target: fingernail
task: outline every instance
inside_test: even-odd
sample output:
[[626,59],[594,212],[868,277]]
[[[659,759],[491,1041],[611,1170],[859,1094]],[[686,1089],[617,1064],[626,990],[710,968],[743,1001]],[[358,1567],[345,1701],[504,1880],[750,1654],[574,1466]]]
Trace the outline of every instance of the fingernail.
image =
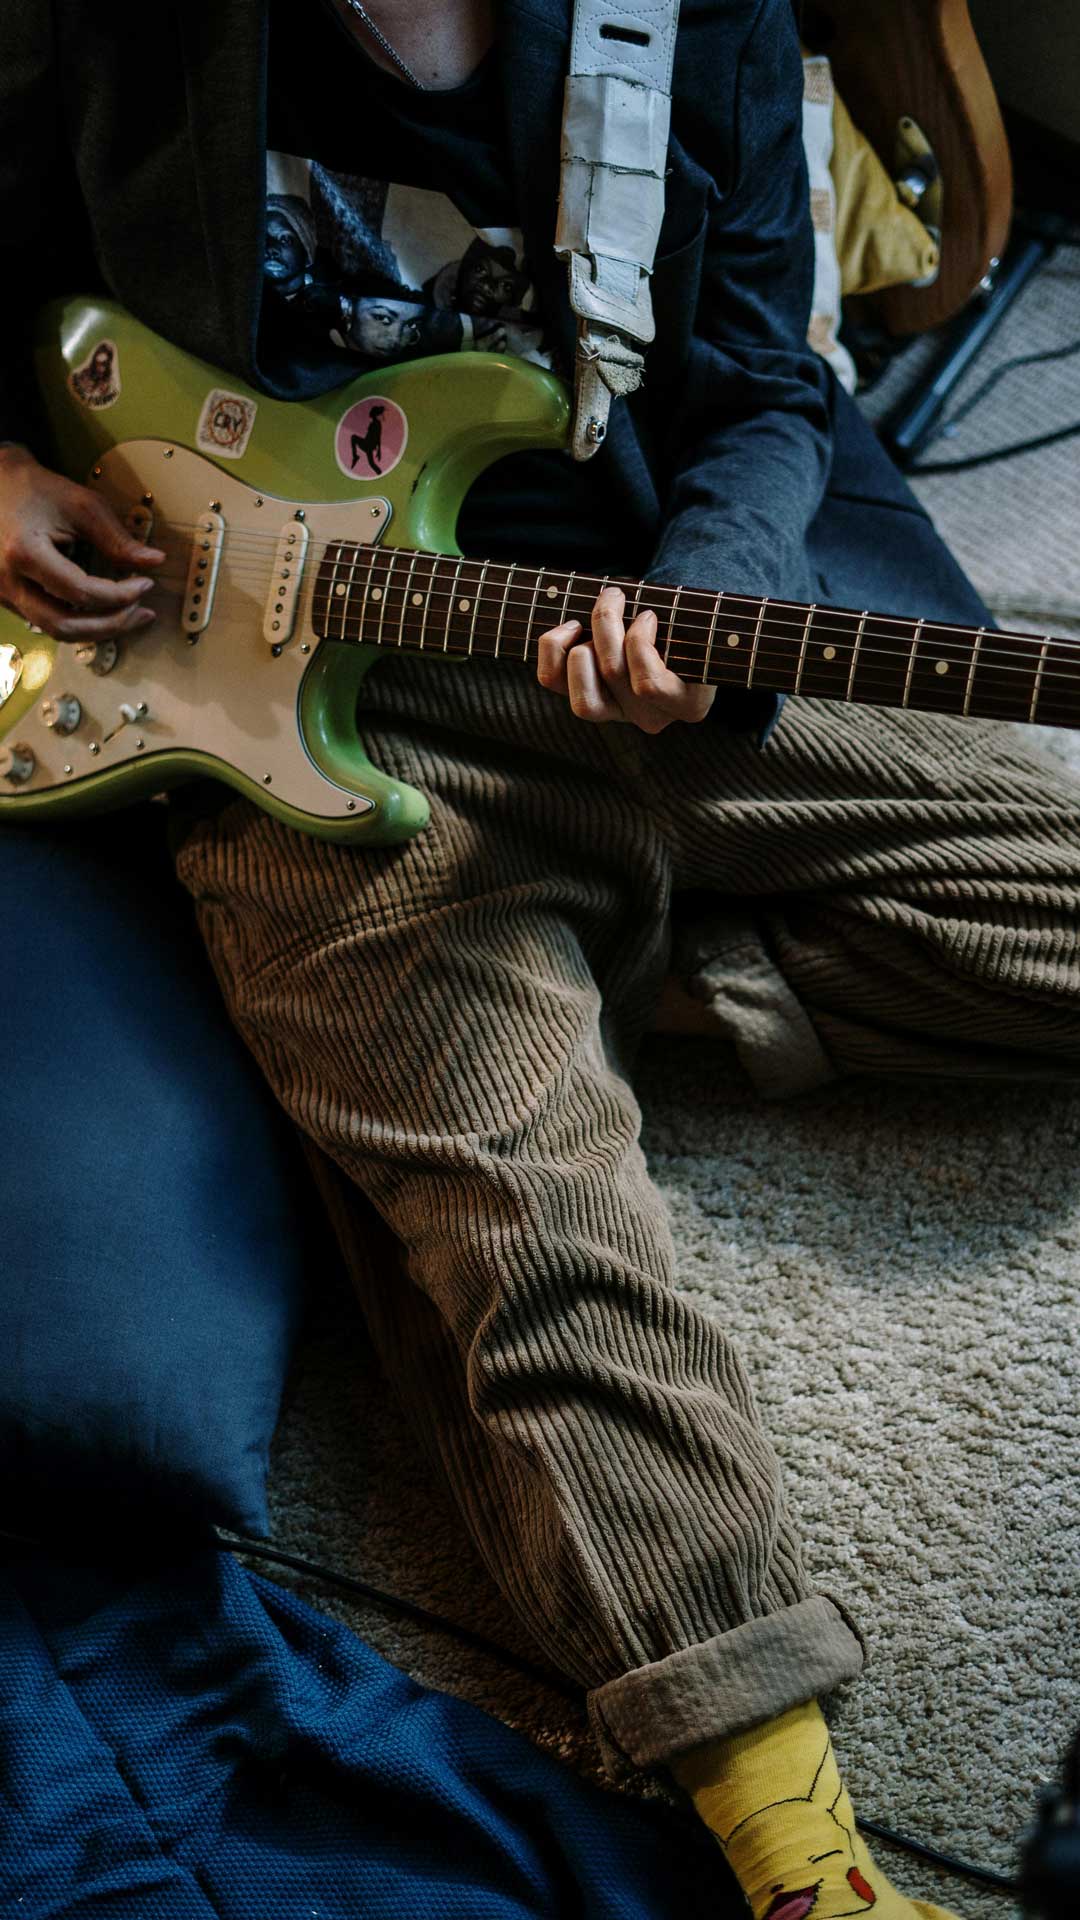
[[144,608],[139,611],[132,624],[137,627],[143,627],[147,626],[155,621],[157,616],[153,610]]
[[143,577],[134,582],[136,591],[140,593],[148,591],[154,586],[155,582],[151,579]]

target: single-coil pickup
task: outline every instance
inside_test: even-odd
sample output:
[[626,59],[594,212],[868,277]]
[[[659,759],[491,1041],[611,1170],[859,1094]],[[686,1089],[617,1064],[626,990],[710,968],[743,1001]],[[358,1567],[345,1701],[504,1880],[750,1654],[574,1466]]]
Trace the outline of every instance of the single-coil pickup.
[[302,578],[310,531],[303,521],[293,520],[285,524],[278,541],[263,625],[264,638],[273,647],[281,646],[290,638],[294,626],[298,593]]
[[225,535],[225,520],[219,512],[206,509],[196,521],[185,591],[182,618],[183,629],[189,636],[203,632],[210,621]]

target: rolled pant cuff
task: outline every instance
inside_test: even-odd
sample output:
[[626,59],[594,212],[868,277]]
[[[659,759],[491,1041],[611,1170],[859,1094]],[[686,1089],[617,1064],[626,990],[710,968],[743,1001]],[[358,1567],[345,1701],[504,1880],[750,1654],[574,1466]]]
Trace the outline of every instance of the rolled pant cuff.
[[818,1593],[792,1606],[742,1624],[719,1635],[627,1673],[591,1691],[587,1697],[588,1716],[609,1775],[617,1783],[635,1770],[659,1766],[696,1746],[752,1727],[859,1674],[866,1650],[856,1628],[836,1601]]

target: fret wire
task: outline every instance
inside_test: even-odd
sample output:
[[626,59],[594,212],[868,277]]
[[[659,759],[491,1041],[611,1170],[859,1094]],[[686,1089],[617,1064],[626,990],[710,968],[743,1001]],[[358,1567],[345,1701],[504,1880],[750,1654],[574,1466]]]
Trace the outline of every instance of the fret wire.
[[1029,722],[1034,722],[1036,709],[1047,652],[1051,641],[1051,636],[1046,636],[1041,647],[1036,673],[1029,714]]
[[563,599],[559,623],[557,624],[562,625],[566,623],[567,609],[572,588],[576,579],[576,575],[572,572],[567,576],[567,584]]
[[[610,575],[604,575],[599,591],[602,592],[607,586]],[[590,623],[590,632],[591,630],[591,621]]]
[[814,603],[810,606],[805,622],[796,674],[794,690],[795,694],[799,694],[812,619],[818,603]]
[[855,640],[850,667],[846,691],[844,697],[846,701],[851,702],[853,697],[853,686],[856,666],[865,628],[869,615],[869,610],[864,610],[860,618]]
[[[364,578],[363,592],[357,617],[358,621],[358,631],[357,638],[366,644],[371,642],[365,641],[364,630],[364,624],[367,613],[368,601],[373,579],[376,577],[375,561],[381,558],[381,554],[377,553],[373,557],[372,564],[367,570]],[[346,637],[343,624],[341,638]]]
[[398,555],[398,549],[389,549],[387,553],[387,568],[381,587],[381,598],[379,608],[379,616],[377,625],[376,644],[383,645],[383,630],[394,566]]
[[455,569],[453,581],[448,593],[448,604],[444,629],[444,638],[443,653],[448,652],[449,644],[449,630],[459,583],[461,570],[465,558],[462,554],[458,559]]
[[503,590],[502,601],[496,631],[493,657],[498,658],[499,654],[502,631],[507,609],[507,599],[510,589],[515,569],[513,564],[510,564]]
[[542,583],[545,570],[540,568],[537,572],[528,612],[525,618],[525,632],[522,656],[522,661],[527,660],[533,625],[535,620],[540,587]]
[[747,685],[748,690],[752,685],[762,632],[766,609],[769,603],[769,598],[767,595],[760,604],[754,631]]
[[402,606],[399,621],[397,646],[401,647],[403,643],[404,631],[404,625],[411,586],[419,553],[413,554],[403,592]]
[[680,597],[683,590],[681,586],[675,589],[675,596],[669,614],[668,634],[665,643],[663,657],[663,664],[667,666]]
[[424,652],[426,630],[433,593],[434,582],[438,569],[438,556],[433,555],[431,569],[429,574],[420,629],[419,642],[419,651]]
[[476,624],[480,608],[480,603],[486,574],[491,561],[485,560],[482,564],[480,574],[474,592],[472,613],[467,650],[468,657],[472,657]]
[[972,691],[975,670],[983,637],[986,631],[985,627],[980,627],[977,632],[975,644],[970,665],[962,711],[963,716],[968,716]]
[[901,704],[904,709],[908,706],[909,695],[914,666],[915,656],[925,620],[920,618],[916,628],[910,650],[906,675]]
[[630,617],[630,625],[636,618],[640,610],[640,604],[646,583],[641,579],[637,584],[637,588]]
[[333,608],[335,596],[341,599],[341,632],[338,638],[344,638],[344,623],[347,611],[347,591],[341,596],[337,596],[337,588],[338,584],[337,575],[343,559],[343,543],[339,543],[331,574],[330,589],[330,609],[328,609],[328,626],[329,624],[329,611]]
[[709,629],[706,648],[705,660],[702,675],[702,684],[707,684],[716,627],[723,598],[723,593],[717,593],[715,600],[714,609]]
[[344,637],[345,625],[352,599],[356,568],[360,555],[361,549],[358,544],[353,551],[353,557],[350,567],[348,580],[346,584],[346,592],[342,600],[342,628],[341,637]]

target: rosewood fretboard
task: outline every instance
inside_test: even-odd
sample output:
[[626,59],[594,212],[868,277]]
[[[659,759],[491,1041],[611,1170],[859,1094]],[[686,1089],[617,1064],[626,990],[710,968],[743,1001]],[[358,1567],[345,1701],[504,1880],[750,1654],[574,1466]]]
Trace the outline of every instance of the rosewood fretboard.
[[[1080,641],[827,607],[617,579],[627,596],[626,618],[649,606],[658,616],[657,646],[663,659],[684,681],[762,689],[865,704],[1080,728]],[[397,649],[534,664],[539,635],[573,617],[588,629],[592,604],[605,581],[602,577],[342,542],[328,545],[319,566],[313,598],[313,623],[319,638]]]

